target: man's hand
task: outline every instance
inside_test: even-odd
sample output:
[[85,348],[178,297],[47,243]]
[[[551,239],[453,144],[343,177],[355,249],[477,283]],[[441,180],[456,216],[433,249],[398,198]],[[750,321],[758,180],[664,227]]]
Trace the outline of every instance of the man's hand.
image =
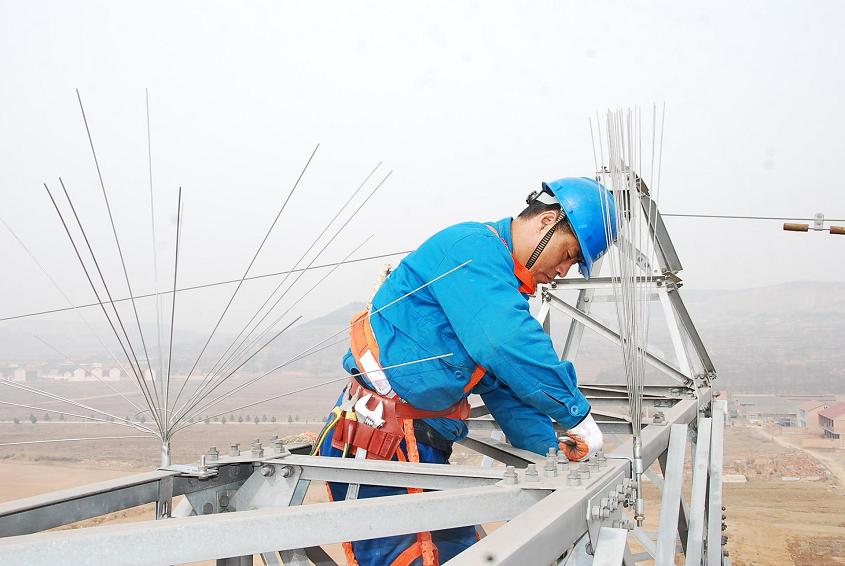
[[603,441],[603,436],[592,416],[588,414],[586,418],[575,427],[567,431],[568,439],[560,442],[560,449],[570,461],[580,461],[592,456],[602,447]]

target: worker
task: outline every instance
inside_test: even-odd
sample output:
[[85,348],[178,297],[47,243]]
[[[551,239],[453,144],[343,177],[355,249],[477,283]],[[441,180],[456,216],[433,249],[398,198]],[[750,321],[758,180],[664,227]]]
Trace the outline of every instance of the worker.
[[[350,348],[342,362],[351,377],[314,449],[323,456],[344,456],[448,464],[454,442],[467,436],[468,394],[479,394],[511,444],[544,456],[550,448],[560,448],[570,460],[584,460],[602,447],[602,435],[590,412],[590,404],[579,390],[572,362],[560,360],[540,323],[530,314],[528,299],[540,285],[566,275],[575,264],[584,278],[589,278],[593,266],[616,238],[616,211],[612,195],[601,184],[590,178],[565,178],[543,184],[527,198],[527,207],[516,217],[487,223],[467,222],[448,227],[429,238],[390,273],[365,310],[353,319]],[[367,566],[422,564],[428,566],[447,561],[478,540],[472,526],[431,532],[344,543],[348,563]],[[393,495],[420,490],[357,485],[359,498]],[[347,499],[347,484],[329,483],[329,494],[334,501]],[[552,420],[565,427],[570,444],[559,443]],[[353,403],[373,417],[365,424],[352,408]]]

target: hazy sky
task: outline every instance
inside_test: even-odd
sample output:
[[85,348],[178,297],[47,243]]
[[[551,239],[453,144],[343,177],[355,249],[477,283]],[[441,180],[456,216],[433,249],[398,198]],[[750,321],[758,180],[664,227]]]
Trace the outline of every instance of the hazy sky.
[[[255,273],[283,270],[293,264],[347,196],[379,161],[384,161],[380,174],[395,173],[317,263],[342,257],[369,235],[376,234],[357,256],[410,249],[435,230],[459,221],[495,219],[518,212],[528,191],[546,179],[594,174],[587,117],[612,107],[667,103],[660,207],[665,212],[809,217],[818,210],[833,218],[845,218],[845,193],[837,164],[845,152],[842,61],[845,51],[843,2],[432,2],[48,2],[4,0],[0,2],[0,212],[75,302],[90,302],[91,293],[41,184],[58,190],[58,175],[67,182],[116,295],[126,292],[74,90],[81,90],[134,287],[139,292],[154,288],[144,89],[150,90],[153,179],[156,202],[159,286],[171,285],[176,189],[181,184],[186,205],[179,286],[239,277],[316,143],[321,148],[253,269]],[[790,280],[845,280],[845,236],[783,232],[780,223],[666,219],[683,262],[686,286],[694,289],[765,286]],[[0,229],[0,316],[65,305],[64,301],[5,229]],[[300,306],[308,316],[366,297],[379,263],[341,269]],[[177,325],[205,329],[228,297],[224,292],[199,292],[177,304]],[[265,286],[249,286],[230,325],[236,325]]]

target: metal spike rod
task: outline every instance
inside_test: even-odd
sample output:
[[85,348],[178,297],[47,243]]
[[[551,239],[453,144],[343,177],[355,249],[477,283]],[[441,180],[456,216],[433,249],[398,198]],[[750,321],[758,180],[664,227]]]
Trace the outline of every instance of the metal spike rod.
[[[79,90],[80,89],[76,89],[77,96],[85,127],[103,196],[106,206],[109,219],[117,249],[129,295],[132,296],[133,294],[124,256],[118,235],[106,188],[104,182],[99,162],[96,153],[90,128],[87,119]],[[153,383],[155,389],[154,379],[144,336],[141,326],[136,304],[133,298],[131,302],[134,315],[143,350]]]
[[[295,270],[317,243],[325,234],[335,221],[342,213],[358,193],[369,180],[382,163],[380,161],[360,184],[329,221],[323,229],[311,243],[286,276],[282,280],[273,290],[261,306],[256,311],[250,320],[246,324],[238,335],[234,339],[230,345],[223,353],[208,373],[213,373],[219,363],[224,358],[254,320],[288,279],[291,273]],[[255,325],[247,336],[253,332],[273,309],[278,302],[278,300]],[[300,274],[288,290],[295,284],[298,280],[313,264],[319,256],[319,253]],[[280,299],[284,297],[284,293]]]
[[[228,396],[247,387],[266,376],[288,365],[313,353],[315,349],[341,334],[345,334],[351,329],[352,324],[342,329],[319,341],[283,363],[256,377],[249,380],[245,383],[224,395]],[[467,260],[425,283],[370,313],[366,316],[370,317],[388,308],[409,297],[458,270],[463,268],[470,264],[473,260]],[[216,404],[221,398],[219,397],[211,403]],[[198,412],[203,412],[206,408],[201,408]]]
[[[207,418],[212,418],[232,412],[255,406],[262,403],[296,394],[316,388],[350,379],[350,374],[348,374],[316,384],[266,398],[261,400],[237,407],[212,415]],[[454,355],[451,353],[440,355],[382,367],[381,370],[385,370],[394,368],[407,366],[448,357]],[[175,429],[174,433],[178,432],[195,424],[199,421],[185,424]],[[211,404],[194,413],[192,417],[206,411],[211,405]],[[365,376],[368,372],[361,372]]]
[[[143,391],[145,400],[150,409],[154,409],[156,404],[144,380],[143,373],[122,320],[116,308],[112,302],[112,307],[115,317],[123,335],[122,339],[104,306],[102,309],[126,356],[136,378],[139,388]],[[71,198],[61,178],[59,178],[60,184],[85,242],[103,286],[104,290],[110,301],[112,298],[103,274],[86,233],[77,214]],[[63,215],[48,186],[45,182],[44,186],[72,244],[78,260],[84,271],[87,279],[98,300],[100,300],[99,294]],[[153,410],[153,416],[157,426],[162,427]]]
[[291,197],[295,191],[317,151],[319,144],[317,144],[308,159],[299,176],[291,189],[257,249],[242,276],[211,332],[180,388],[173,403],[175,405],[178,401],[190,377],[193,373],[225,316],[232,304],[245,279],[257,258],[282,213],[285,209]]
[[120,421],[110,421],[106,419],[82,415],[66,411],[62,411],[25,404],[6,401],[0,401],[0,404],[5,405],[12,406],[62,415],[72,416],[93,421],[113,424],[121,426],[128,426],[135,429],[144,431],[155,437],[159,436],[158,432],[137,423],[120,419]]

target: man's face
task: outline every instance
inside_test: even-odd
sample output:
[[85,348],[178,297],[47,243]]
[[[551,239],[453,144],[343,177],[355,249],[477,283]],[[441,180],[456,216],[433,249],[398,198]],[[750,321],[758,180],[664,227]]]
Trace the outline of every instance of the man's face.
[[559,226],[556,230],[548,244],[534,264],[529,270],[534,278],[535,283],[549,283],[556,277],[564,277],[573,265],[577,265],[581,257],[581,250],[577,239],[571,231]]

